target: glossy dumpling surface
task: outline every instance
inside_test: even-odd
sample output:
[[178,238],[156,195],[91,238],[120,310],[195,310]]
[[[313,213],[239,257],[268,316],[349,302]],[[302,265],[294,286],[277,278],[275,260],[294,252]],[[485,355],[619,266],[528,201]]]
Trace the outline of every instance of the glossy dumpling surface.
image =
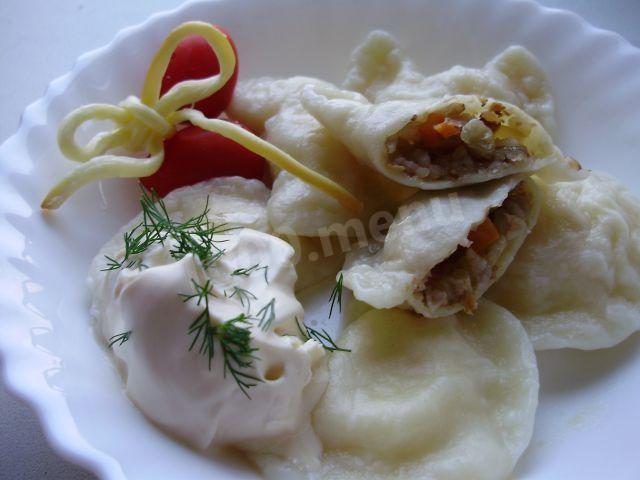
[[504,276],[487,294],[491,299],[509,309],[522,320],[536,349],[572,348],[593,349],[613,346],[640,328],[640,201],[623,185],[608,175],[592,172],[583,180],[543,184],[543,201],[537,225],[520,250]]
[[[231,116],[249,126],[268,141],[287,152],[306,166],[342,185],[364,203],[366,209],[356,219],[365,223],[371,214],[381,208],[399,203],[397,198],[404,199],[412,191],[359,164],[344,145],[301,106],[301,92],[306,87],[332,88],[330,83],[307,77],[294,77],[283,79],[264,77],[239,83],[229,110]],[[275,182],[268,203],[268,218],[276,233],[286,235],[323,236],[335,233],[332,226],[343,225],[354,218],[354,214],[343,207],[336,200],[285,171],[274,171]]]
[[494,480],[507,478],[531,438],[538,393],[538,373],[534,353],[525,331],[516,318],[503,309],[488,302],[482,302],[475,316],[453,316],[430,322],[402,310],[371,310],[346,328],[339,342],[352,350],[350,354],[333,354],[329,360],[330,380],[326,393],[314,413],[314,425],[324,444],[323,472],[317,478],[366,479]]

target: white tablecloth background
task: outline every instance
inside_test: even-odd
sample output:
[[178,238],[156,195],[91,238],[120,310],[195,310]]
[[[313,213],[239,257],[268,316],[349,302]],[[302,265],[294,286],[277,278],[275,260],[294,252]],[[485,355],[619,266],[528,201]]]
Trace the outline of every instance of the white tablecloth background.
[[[0,143],[16,130],[21,113],[28,104],[38,98],[51,80],[68,71],[77,57],[84,52],[106,44],[121,28],[144,21],[152,12],[173,8],[183,2],[177,0],[0,0],[0,106],[2,113],[0,124]],[[0,479],[40,479],[44,478],[72,480],[95,478],[91,475],[57,457],[47,444],[37,420],[29,409],[8,395],[0,378]],[[544,5],[572,10],[581,15],[596,26],[618,32],[634,44],[640,46],[640,0],[539,0]]]

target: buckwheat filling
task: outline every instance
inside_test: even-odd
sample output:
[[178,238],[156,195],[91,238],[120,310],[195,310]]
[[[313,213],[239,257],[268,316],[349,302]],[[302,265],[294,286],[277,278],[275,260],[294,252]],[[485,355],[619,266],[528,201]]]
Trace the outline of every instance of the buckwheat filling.
[[504,112],[504,105],[494,104],[478,118],[466,113],[463,103],[450,105],[445,111],[429,114],[426,119],[419,121],[416,117],[394,136],[390,137],[386,144],[389,165],[404,170],[407,175],[431,180],[455,180],[461,177],[481,171],[498,171],[508,165],[518,165],[525,164],[531,160],[531,155],[527,148],[514,138],[499,138],[500,119]]
[[525,236],[528,232],[527,217],[532,205],[532,196],[521,181],[509,194],[501,206],[493,208],[485,220],[467,235],[472,244],[468,247],[459,246],[453,254],[433,268],[418,291],[424,298],[425,303],[430,310],[462,303],[465,312],[472,313],[477,307],[477,292],[483,292],[494,282],[498,263],[510,242]]

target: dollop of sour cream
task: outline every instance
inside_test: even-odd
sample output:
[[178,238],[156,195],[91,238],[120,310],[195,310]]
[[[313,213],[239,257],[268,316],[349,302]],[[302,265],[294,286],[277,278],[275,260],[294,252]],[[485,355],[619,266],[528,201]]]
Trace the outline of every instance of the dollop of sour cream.
[[[225,235],[220,247],[226,251],[215,263],[205,270],[197,257],[190,253],[176,261],[171,255],[171,242],[155,245],[141,255],[144,268],[126,268],[109,272],[95,270],[90,276],[90,288],[94,291],[93,313],[105,342],[123,332],[131,332],[126,342],[114,344],[111,349],[119,361],[128,396],[152,421],[196,448],[205,449],[215,446],[234,446],[247,451],[274,453],[298,463],[311,465],[319,461],[322,449],[310,423],[310,413],[326,388],[327,376],[323,347],[317,341],[301,339],[297,320],[302,324],[304,311],[294,294],[296,274],[292,261],[294,251],[290,245],[275,236],[245,228]],[[207,355],[199,352],[202,337],[193,344],[195,333],[189,334],[189,326],[203,313],[204,301],[186,297],[193,294],[195,285],[203,285],[209,280],[208,310],[210,325],[217,326],[242,314],[247,317],[254,357],[252,365],[241,372],[258,379],[245,395],[225,364],[225,358],[219,340],[215,341],[211,365]],[[237,273],[256,265],[248,274]]]

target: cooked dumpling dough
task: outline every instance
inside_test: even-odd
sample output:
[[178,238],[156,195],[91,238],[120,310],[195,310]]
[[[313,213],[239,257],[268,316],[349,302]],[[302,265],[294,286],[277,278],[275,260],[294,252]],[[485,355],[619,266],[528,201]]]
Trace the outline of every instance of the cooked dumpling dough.
[[375,249],[376,245],[367,246],[348,255],[344,271],[344,285],[353,291],[355,297],[377,308],[408,307],[427,317],[441,317],[463,310],[471,313],[476,307],[476,302],[492,283],[501,276],[535,223],[539,207],[539,194],[532,180],[511,177],[505,180],[490,182],[452,192],[421,192],[399,209],[381,248]]
[[[303,164],[339,183],[363,202],[366,208],[360,219],[364,221],[379,208],[390,208],[414,192],[410,189],[399,186],[377,173],[358,164],[344,146],[336,139],[301,106],[300,97],[302,89],[307,86],[332,87],[326,82],[308,77],[295,77],[287,79],[260,78],[238,83],[228,113],[262,135],[268,141],[287,152]],[[277,173],[268,205],[269,220],[276,233],[287,235],[317,236],[332,233],[326,229],[334,225],[341,225],[353,218],[353,214],[345,209],[334,199],[283,170]]]
[[316,285],[325,279],[336,276],[341,269],[344,263],[345,254],[337,237],[287,237],[283,238],[291,244],[295,251],[295,255],[294,260],[298,277],[295,286],[296,293],[297,292]]
[[457,95],[444,100],[392,101],[373,104],[357,93],[328,88],[324,86],[310,86],[304,89],[303,100],[304,107],[342,141],[359,160],[387,177],[405,185],[426,190],[442,189],[483,182],[516,173],[534,171],[559,159],[560,155],[546,131],[539,123],[516,106],[472,95]]
[[338,343],[352,351],[348,354],[333,354],[329,361],[330,378],[328,387],[313,415],[315,429],[323,443],[325,450],[321,478],[381,480],[385,479],[428,480],[493,480],[506,479],[531,439],[539,386],[537,365],[532,347],[520,322],[507,311],[484,300],[474,316],[453,316],[430,322],[403,310],[372,310],[347,327]]
[[543,200],[538,223],[501,280],[487,293],[488,297],[510,310],[521,319],[536,349],[572,348],[591,349],[610,347],[620,342],[640,328],[640,201],[616,180],[604,174],[592,172],[584,180],[541,184]]
[[270,192],[260,180],[250,180],[240,177],[220,177],[182,188],[178,193],[169,193],[163,200],[168,212],[177,215],[177,219],[182,221],[202,213],[206,203],[210,220],[216,223],[226,223],[231,226],[242,226],[267,233],[271,231],[266,216],[266,205]]
[[439,98],[459,94],[474,94],[507,102],[518,106],[541,123],[551,134],[555,130],[554,105],[548,80],[539,62],[532,53],[520,46],[509,47],[480,69],[457,66],[432,76],[425,76],[417,71],[413,63],[400,48],[395,38],[383,31],[374,31],[369,34],[363,43],[353,53],[349,72],[344,87],[361,93],[374,103],[392,100],[412,100],[430,98]]

